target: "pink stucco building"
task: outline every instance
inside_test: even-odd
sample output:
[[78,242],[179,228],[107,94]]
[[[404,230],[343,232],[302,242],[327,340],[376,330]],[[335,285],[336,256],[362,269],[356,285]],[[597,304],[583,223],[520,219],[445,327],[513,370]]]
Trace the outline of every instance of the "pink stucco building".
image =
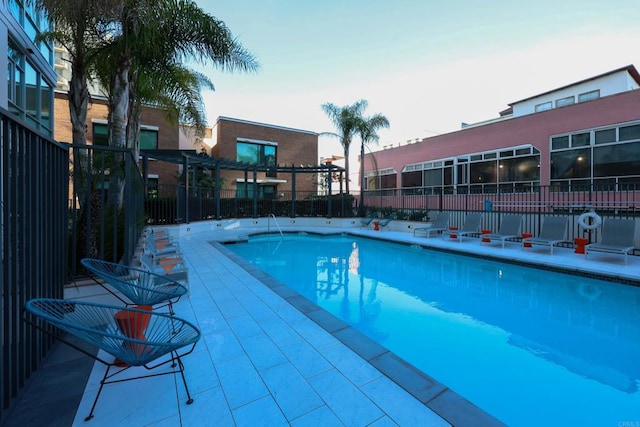
[[609,72],[512,103],[496,119],[466,126],[457,131],[424,139],[416,143],[382,150],[366,155],[364,159],[366,190],[401,189],[404,194],[433,194],[437,191],[452,194],[496,192],[525,192],[534,187],[548,186],[552,189],[566,190],[585,185],[604,185],[619,188],[632,186],[640,188],[640,81],[640,75],[632,64]]

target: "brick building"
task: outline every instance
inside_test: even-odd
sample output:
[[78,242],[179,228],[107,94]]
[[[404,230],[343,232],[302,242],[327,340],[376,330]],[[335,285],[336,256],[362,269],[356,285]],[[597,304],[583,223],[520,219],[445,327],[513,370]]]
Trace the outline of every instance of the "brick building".
[[[164,111],[148,107],[143,107],[141,118],[141,132],[140,139],[141,149],[178,149],[179,128],[178,124],[170,124],[166,119]],[[107,100],[93,95],[87,111],[87,123],[89,127],[87,134],[87,144],[107,146],[107,123],[108,109]],[[55,91],[54,114],[56,121],[54,138],[60,142],[70,143],[72,139],[72,131],[68,103],[68,97],[66,92]],[[174,185],[178,183],[176,177],[179,172],[179,166],[171,163],[151,160],[149,165],[148,176],[148,186],[152,192],[160,185]]]
[[[314,132],[226,117],[218,117],[213,129],[211,141],[211,156],[253,164],[276,167],[277,165],[301,167],[316,166],[318,157],[318,134]],[[292,190],[291,173],[279,173],[273,172],[259,172],[256,179],[261,198],[272,198],[278,195]],[[223,170],[224,189],[234,189],[240,194],[248,194],[252,198],[253,184],[253,175],[249,175],[246,179],[243,171]],[[295,186],[297,192],[316,194],[318,177],[314,174],[297,174]]]

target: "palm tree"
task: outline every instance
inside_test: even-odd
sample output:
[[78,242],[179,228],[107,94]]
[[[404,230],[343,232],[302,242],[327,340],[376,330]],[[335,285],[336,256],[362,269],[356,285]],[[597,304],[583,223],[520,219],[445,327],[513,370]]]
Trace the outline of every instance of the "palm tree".
[[364,166],[365,147],[370,143],[377,143],[379,138],[377,131],[382,128],[389,128],[390,125],[388,120],[384,115],[377,113],[372,116],[361,118],[358,123],[357,130],[361,140],[360,161],[360,199],[359,212],[360,216],[364,216],[364,191],[365,187]]
[[117,9],[118,0],[30,0],[27,2],[33,4],[45,13],[54,29],[42,34],[43,39],[57,44],[65,48],[70,58],[71,72],[68,95],[71,122],[72,126],[72,144],[86,145],[86,121],[89,96],[87,81],[90,76],[96,54],[106,43],[104,30],[108,21]]
[[321,108],[325,112],[336,128],[337,132],[324,132],[321,134],[338,137],[343,148],[345,162],[346,188],[346,193],[350,194],[349,185],[349,150],[353,137],[357,134],[359,124],[362,119],[363,114],[368,105],[367,101],[363,99],[353,104],[340,107],[332,103],[328,103],[322,104]]
[[[108,67],[111,71],[109,82],[109,145],[114,147],[131,148],[139,128],[139,108],[146,87],[163,92],[166,76],[173,75],[173,83],[187,79],[187,86],[181,86],[179,91],[171,94],[167,91],[161,99],[151,100],[155,102],[170,100],[184,102],[178,110],[178,116],[204,112],[197,104],[201,99],[193,90],[198,84],[213,88],[209,81],[198,77],[180,64],[188,58],[211,63],[224,71],[256,71],[259,67],[256,60],[233,36],[223,22],[206,13],[191,0],[125,0],[111,38],[112,43],[105,51]],[[110,188],[116,189],[117,174],[112,174],[114,185]],[[195,122],[204,123],[202,115]],[[152,78],[163,76],[158,82]],[[119,192],[113,190],[114,196]]]

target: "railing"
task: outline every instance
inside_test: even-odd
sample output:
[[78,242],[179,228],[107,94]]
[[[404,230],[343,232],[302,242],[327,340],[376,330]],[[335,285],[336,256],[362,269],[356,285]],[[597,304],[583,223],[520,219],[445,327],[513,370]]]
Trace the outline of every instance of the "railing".
[[[142,229],[145,225],[144,202],[144,185],[141,173],[131,151],[100,146],[82,146],[72,146],[73,167],[71,177],[72,198],[69,204],[70,226],[69,231],[71,244],[70,277],[75,277],[81,272],[79,262],[84,257],[97,258],[113,262],[129,261],[133,256]],[[113,177],[118,177],[115,183]]]
[[283,233],[281,228],[280,227],[274,214],[270,214],[268,217],[267,228],[268,231],[270,231],[270,219],[273,218],[273,220],[281,236],[283,236]]
[[2,262],[0,269],[0,425],[10,404],[17,396],[27,380],[36,369],[52,345],[52,337],[27,326],[21,319],[23,307],[28,300],[37,297],[61,298],[67,278],[67,210],[66,205],[68,190],[69,155],[67,147],[56,143],[50,138],[18,122],[7,110],[0,109],[0,160],[1,166],[0,197],[0,253]]

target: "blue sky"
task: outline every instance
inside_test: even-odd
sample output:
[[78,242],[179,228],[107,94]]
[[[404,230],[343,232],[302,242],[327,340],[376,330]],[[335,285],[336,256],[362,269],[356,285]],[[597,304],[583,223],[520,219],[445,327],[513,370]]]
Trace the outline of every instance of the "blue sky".
[[[319,106],[326,101],[343,106],[364,98],[369,102],[368,113],[382,113],[390,119],[391,129],[380,132],[380,145],[396,144],[458,129],[462,121],[470,123],[493,118],[511,102],[560,86],[630,64],[640,67],[640,6],[631,0],[479,1],[337,0],[235,0],[226,2],[198,1],[201,7],[226,23],[233,33],[261,62],[261,70],[254,74],[226,74],[209,67],[204,69],[214,83],[217,91],[204,94],[210,124],[220,115],[320,132],[335,130]],[[342,152],[338,142],[326,137],[320,137],[320,157]]]

